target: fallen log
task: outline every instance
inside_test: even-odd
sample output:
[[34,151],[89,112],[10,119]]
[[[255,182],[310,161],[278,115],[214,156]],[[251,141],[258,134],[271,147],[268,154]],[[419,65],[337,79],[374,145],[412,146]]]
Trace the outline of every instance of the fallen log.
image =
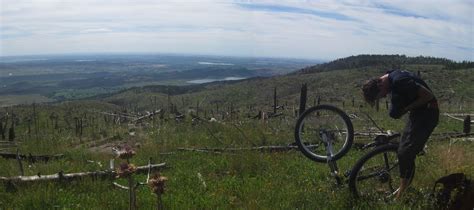
[[102,112],[90,111],[92,112],[102,114],[104,115],[115,116],[126,118],[130,118],[135,119],[138,117],[136,116],[132,116],[127,114],[121,113],[114,113]]
[[196,152],[211,153],[220,154],[222,153],[218,151],[214,151],[206,149],[202,149],[188,148],[178,148],[179,151],[189,151]]
[[[30,162],[36,162],[38,161],[47,162],[50,160],[54,160],[63,158],[64,156],[63,154],[51,155],[33,155],[29,154],[27,155],[23,154],[19,154],[18,156],[23,160],[26,160]],[[0,153],[0,157],[7,159],[17,159],[17,155],[16,153]]]
[[[459,117],[471,116],[471,114],[454,114],[444,113],[443,115],[459,121],[464,121],[465,119]],[[472,121],[471,119],[470,123],[474,123],[473,119]]]
[[[81,179],[87,177],[97,178],[104,179],[115,179],[117,175],[116,171],[105,170],[103,171],[84,172],[65,174],[62,171],[56,174],[46,175],[25,176],[5,177],[0,177],[0,182],[9,183],[26,183],[30,182],[53,181],[69,181]],[[151,168],[152,171],[161,169],[166,167],[166,163],[162,163],[158,164],[154,164],[141,166],[138,166],[135,173],[144,174],[148,173]]]
[[[298,146],[290,145],[287,145],[283,146],[261,146],[257,147],[241,148],[176,148],[180,151],[184,151],[205,152],[218,153],[227,152],[250,151],[271,152],[282,152],[291,150],[295,150],[299,149]],[[310,148],[317,147],[320,145],[307,145]]]
[[131,121],[132,123],[136,123],[141,122],[141,120],[152,117],[153,116],[157,114],[161,113],[161,109],[159,110],[157,110],[153,112],[149,113],[148,114],[137,118]]

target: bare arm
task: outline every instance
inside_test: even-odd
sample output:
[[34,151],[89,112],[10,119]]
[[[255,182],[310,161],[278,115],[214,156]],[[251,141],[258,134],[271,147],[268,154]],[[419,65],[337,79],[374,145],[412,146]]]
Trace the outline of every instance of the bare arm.
[[420,85],[420,88],[418,88],[417,93],[417,99],[413,102],[404,108],[404,112],[408,112],[409,111],[417,108],[424,105],[430,101],[434,98],[434,96],[431,91],[424,87]]

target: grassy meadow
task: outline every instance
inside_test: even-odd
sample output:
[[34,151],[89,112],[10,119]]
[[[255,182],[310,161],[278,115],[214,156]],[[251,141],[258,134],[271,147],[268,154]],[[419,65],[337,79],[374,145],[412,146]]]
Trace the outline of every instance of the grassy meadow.
[[[287,145],[294,142],[295,111],[299,103],[299,91],[303,83],[308,84],[308,107],[318,103],[336,105],[351,115],[355,131],[375,131],[373,126],[363,113],[369,114],[383,129],[401,131],[405,121],[389,119],[383,100],[378,111],[364,104],[360,92],[360,85],[369,78],[384,72],[370,67],[299,75],[279,76],[266,79],[252,79],[234,83],[212,83],[196,91],[184,91],[173,94],[153,91],[151,87],[135,88],[99,99],[67,102],[55,104],[22,105],[3,108],[0,116],[14,119],[16,141],[20,152],[26,154],[65,154],[64,158],[43,163],[33,163],[23,162],[25,175],[68,173],[87,171],[106,170],[112,157],[111,146],[119,144],[128,144],[135,148],[137,155],[130,160],[137,165],[146,165],[150,156],[155,164],[164,162],[169,166],[160,173],[168,178],[163,201],[164,209],[428,209],[431,204],[427,196],[433,186],[435,180],[450,173],[463,172],[474,179],[474,144],[464,138],[451,139],[441,133],[462,132],[462,122],[442,115],[438,126],[428,144],[428,154],[418,157],[414,183],[400,202],[372,202],[352,199],[347,185],[337,186],[326,164],[312,162],[297,150],[277,152],[244,151],[240,152],[212,153],[181,151],[177,148],[239,148],[269,145]],[[114,187],[111,180],[84,179],[80,181],[39,183],[24,185],[18,184],[13,192],[5,187],[0,188],[0,209],[128,209],[128,192]],[[472,69],[456,70],[446,70],[432,66],[408,66],[409,70],[422,72],[422,76],[433,89],[440,102],[442,113],[474,113],[474,90]],[[163,115],[156,116],[136,125],[126,121],[115,123],[114,117],[102,113],[126,113],[132,115],[159,109],[166,110]],[[156,198],[147,186],[140,186],[137,191],[138,209],[156,209]],[[360,157],[369,151],[352,148],[349,153],[337,162],[341,172],[349,170]],[[20,175],[17,160],[0,158],[0,176],[7,177]],[[259,111],[272,112],[274,87],[277,91],[278,104],[285,108],[277,110],[283,115],[268,120],[252,119]],[[176,121],[171,106],[187,116],[182,121]],[[355,142],[368,142],[370,138],[355,136]],[[192,121],[190,114],[201,116],[202,121]],[[135,175],[135,180],[142,181],[146,180],[146,175]],[[82,118],[82,133],[75,129]],[[207,122],[210,117],[216,118],[218,122]],[[118,183],[125,184],[125,180],[119,178]],[[6,127],[11,128],[11,120]]]

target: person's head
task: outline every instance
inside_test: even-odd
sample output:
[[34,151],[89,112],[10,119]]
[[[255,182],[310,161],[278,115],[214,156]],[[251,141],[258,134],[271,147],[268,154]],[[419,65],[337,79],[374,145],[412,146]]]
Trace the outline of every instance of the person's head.
[[377,99],[381,98],[381,86],[382,80],[379,78],[373,78],[365,82],[362,88],[363,92],[363,95],[366,102],[373,106],[375,103]]

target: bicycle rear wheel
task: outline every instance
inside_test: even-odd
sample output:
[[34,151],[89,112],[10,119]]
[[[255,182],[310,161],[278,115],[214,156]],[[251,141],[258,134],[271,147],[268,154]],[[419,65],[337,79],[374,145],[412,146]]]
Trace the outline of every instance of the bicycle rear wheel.
[[[354,165],[349,178],[349,187],[354,196],[370,200],[380,200],[387,201],[393,199],[399,187],[400,181],[399,166],[397,154],[398,145],[384,145],[373,150],[365,155]],[[414,169],[409,180],[411,181],[414,175]]]
[[[328,156],[331,155],[333,160],[337,160],[347,153],[352,145],[354,133],[352,123],[346,113],[336,107],[329,105],[317,105],[319,106],[312,107],[303,112],[297,121],[295,129],[295,140],[302,153],[311,160],[319,162],[327,162]],[[327,147],[327,139],[330,139],[332,149],[331,154],[328,154]]]

